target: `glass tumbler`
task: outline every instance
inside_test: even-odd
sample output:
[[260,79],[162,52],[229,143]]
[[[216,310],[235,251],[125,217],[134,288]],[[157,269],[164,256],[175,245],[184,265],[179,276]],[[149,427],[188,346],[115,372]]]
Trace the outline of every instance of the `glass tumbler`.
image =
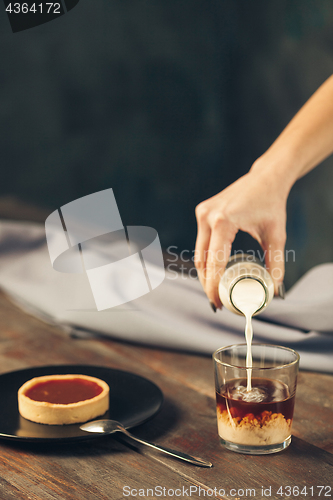
[[[291,441],[291,429],[293,417],[299,360],[299,356],[297,352],[291,349],[275,345],[257,344],[252,344],[252,367],[246,367],[246,356],[247,348],[246,344],[239,344],[218,349],[213,355],[216,395],[218,432],[221,444],[229,450],[247,454],[266,454],[278,452],[288,447]],[[248,374],[251,378],[251,391],[247,386]]]

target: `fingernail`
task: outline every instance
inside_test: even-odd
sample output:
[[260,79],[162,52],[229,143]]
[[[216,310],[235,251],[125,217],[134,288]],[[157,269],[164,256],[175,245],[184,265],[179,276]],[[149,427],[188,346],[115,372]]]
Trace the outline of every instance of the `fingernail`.
[[283,282],[279,285],[278,290],[278,294],[280,298],[285,299],[285,287]]
[[210,301],[210,305],[214,313],[216,313],[216,307],[213,302]]

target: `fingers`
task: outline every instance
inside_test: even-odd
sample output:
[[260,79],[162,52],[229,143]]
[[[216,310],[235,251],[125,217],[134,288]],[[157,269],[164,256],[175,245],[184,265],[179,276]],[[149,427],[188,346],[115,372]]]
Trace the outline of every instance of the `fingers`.
[[196,214],[198,227],[196,244],[195,248],[194,261],[197,271],[199,279],[204,289],[205,289],[205,279],[206,259],[208,252],[209,245],[211,234],[211,229],[208,223],[207,218],[207,213],[204,204],[200,204],[196,209]]
[[196,209],[196,214],[198,226],[198,232],[195,253],[195,263],[200,281],[207,295],[210,302],[214,304],[217,309],[222,307],[218,292],[218,285],[224,271],[230,255],[231,250],[231,246],[237,232],[234,226],[219,214],[213,214],[205,202],[202,202]]
[[228,221],[221,219],[215,221],[211,234],[211,235],[206,263],[206,268],[205,291],[209,299],[217,308],[221,308],[222,304],[218,292],[219,282],[223,274],[231,252],[231,246],[237,231],[232,228]]

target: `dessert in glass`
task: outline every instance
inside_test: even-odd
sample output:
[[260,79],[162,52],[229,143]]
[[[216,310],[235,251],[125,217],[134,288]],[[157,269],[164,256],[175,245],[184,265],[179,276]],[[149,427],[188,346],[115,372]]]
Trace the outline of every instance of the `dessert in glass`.
[[288,447],[291,441],[291,434],[299,360],[299,355],[291,349],[279,346],[260,344],[252,344],[252,367],[246,365],[247,349],[247,344],[241,344],[225,347],[218,350],[213,354],[215,378],[218,430],[220,441],[226,448],[238,452],[250,454],[264,454],[278,452]]

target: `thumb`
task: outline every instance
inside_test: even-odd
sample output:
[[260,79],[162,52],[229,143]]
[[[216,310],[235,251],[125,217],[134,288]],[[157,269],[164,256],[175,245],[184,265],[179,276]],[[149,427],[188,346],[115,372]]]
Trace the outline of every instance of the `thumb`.
[[278,295],[279,291],[279,288],[283,283],[285,271],[285,243],[286,239],[284,235],[282,237],[271,239],[267,245],[263,245],[265,256],[265,261],[267,269],[271,276],[274,282],[275,295]]

